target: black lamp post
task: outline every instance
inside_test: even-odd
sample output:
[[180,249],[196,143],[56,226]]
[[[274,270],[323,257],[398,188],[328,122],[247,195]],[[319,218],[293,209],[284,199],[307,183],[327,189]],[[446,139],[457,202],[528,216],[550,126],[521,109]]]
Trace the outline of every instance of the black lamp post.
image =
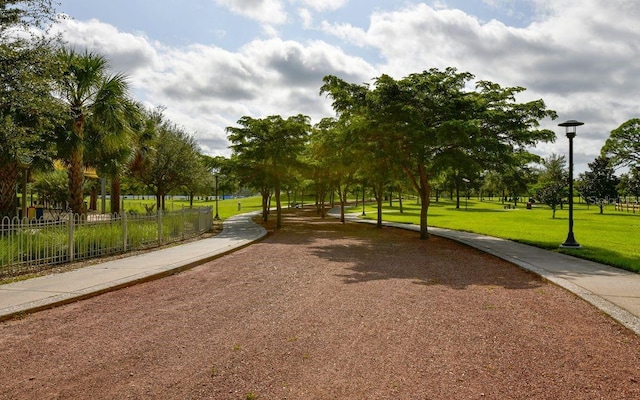
[[218,212],[218,174],[215,174],[215,193],[216,199],[215,203],[216,207],[216,214],[214,218],[214,220],[220,220],[220,218]]
[[467,211],[468,191],[468,184],[470,181],[470,180],[466,178],[462,178],[462,179],[465,184],[465,211]]
[[569,229],[567,238],[564,243],[562,243],[560,247],[565,248],[571,248],[576,249],[581,248],[580,244],[575,240],[573,230],[573,140],[576,135],[576,127],[585,124],[576,120],[569,120],[558,125],[566,128],[566,135],[569,140]]

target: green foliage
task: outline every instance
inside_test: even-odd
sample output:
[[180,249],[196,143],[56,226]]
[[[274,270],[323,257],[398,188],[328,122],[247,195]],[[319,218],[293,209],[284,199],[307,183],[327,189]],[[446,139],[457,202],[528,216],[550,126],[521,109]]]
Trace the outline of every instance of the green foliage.
[[568,190],[566,189],[568,180],[568,173],[565,168],[566,164],[566,158],[562,155],[552,154],[543,161],[544,170],[539,174],[535,197],[537,201],[547,205],[552,209],[552,218],[555,218],[557,207],[562,205],[565,199],[568,199]]
[[240,182],[261,192],[263,199],[263,219],[267,220],[268,210],[268,199],[272,192],[275,196],[277,212],[277,228],[281,228],[281,208],[280,195],[281,189],[295,174],[293,170],[300,165],[300,157],[306,144],[311,127],[308,116],[301,114],[284,119],[280,116],[272,116],[262,119],[256,119],[246,116],[242,117],[238,122],[239,127],[227,127],[228,137],[232,144],[233,160]]
[[579,175],[578,190],[581,195],[587,202],[598,205],[601,213],[603,213],[604,206],[610,202],[617,200],[618,196],[617,187],[619,180],[615,175],[615,170],[611,167],[609,158],[600,156],[592,162],[588,164],[590,170]]
[[526,186],[526,181],[522,178],[523,160],[531,161],[533,157],[526,148],[540,141],[550,141],[556,137],[552,131],[538,129],[540,120],[548,117],[555,118],[555,112],[547,109],[542,99],[520,104],[515,99],[516,95],[524,91],[522,87],[502,87],[494,82],[478,81],[475,91],[468,91],[467,86],[475,76],[469,73],[460,73],[454,67],[443,70],[433,69],[409,75],[398,81],[385,74],[376,79],[373,88],[348,84],[333,76],[325,77],[321,92],[332,97],[335,111],[341,116],[356,124],[365,121],[366,131],[379,135],[377,142],[385,149],[389,158],[405,172],[422,201],[420,224],[421,238],[427,238],[427,213],[430,202],[432,180],[438,178],[441,172],[451,169],[464,173],[509,167],[513,173],[508,185],[514,193]]
[[68,188],[68,180],[66,172],[61,170],[56,170],[37,174],[36,173],[33,189],[37,192],[39,200],[53,204],[64,204],[68,198],[69,189]]
[[52,155],[51,134],[63,114],[57,100],[51,95],[50,90],[53,82],[60,77],[60,70],[52,51],[53,41],[43,36],[34,35],[33,27],[42,27],[55,18],[55,14],[50,1],[40,0],[28,0],[16,1],[0,1],[0,206],[0,217],[15,216],[15,188],[20,176],[26,167],[37,168],[49,162]]
[[166,195],[172,190],[179,187],[195,187],[197,180],[202,178],[206,172],[197,144],[194,138],[182,129],[166,121],[161,114],[147,116],[146,137],[144,141],[144,150],[140,152],[135,166],[132,170],[132,175],[146,186],[156,196],[158,209],[165,209],[163,201]]
[[[57,55],[63,69],[62,77],[56,81],[56,91],[59,98],[64,105],[68,116],[65,124],[58,132],[57,142],[59,155],[64,158],[68,166],[70,197],[70,206],[74,213],[85,214],[82,189],[84,184],[84,169],[87,161],[97,161],[97,155],[91,160],[85,160],[85,151],[92,146],[108,144],[103,137],[124,132],[131,121],[129,115],[132,102],[129,97],[127,77],[123,74],[108,75],[108,60],[100,54],[86,51],[82,54],[63,46]],[[93,135],[100,135],[100,139],[92,138]]]
[[640,166],[640,119],[635,118],[627,121],[611,132],[610,136],[606,142],[602,149],[602,156],[610,158],[613,166]]
[[636,203],[640,197],[640,167],[631,170],[630,173],[621,175],[619,183],[617,189],[621,196],[630,196],[635,197]]

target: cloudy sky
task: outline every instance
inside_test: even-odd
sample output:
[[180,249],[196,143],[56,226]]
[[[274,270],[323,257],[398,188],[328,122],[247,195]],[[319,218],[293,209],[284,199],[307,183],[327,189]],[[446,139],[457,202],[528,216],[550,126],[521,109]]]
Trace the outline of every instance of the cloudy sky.
[[384,73],[399,78],[434,67],[443,69],[450,66],[505,86],[522,86],[528,88],[521,100],[541,98],[560,115],[557,121],[545,121],[543,126],[554,130],[559,135],[555,143],[540,145],[535,151],[542,155],[567,153],[568,143],[558,123],[572,118],[585,122],[574,141],[576,170],[581,171],[597,156],[611,130],[630,118],[640,117],[640,2],[633,0],[443,0],[428,1],[389,0],[59,0],[58,11],[70,16],[56,26],[71,46],[101,53],[110,60],[113,71],[128,73],[136,98],[149,106],[165,106],[167,118],[191,131],[207,155],[228,155],[225,128],[246,115],[257,118],[277,114],[286,117],[300,113],[311,116],[313,122],[334,114],[327,99],[318,95],[323,76],[331,74],[353,83],[365,83]]

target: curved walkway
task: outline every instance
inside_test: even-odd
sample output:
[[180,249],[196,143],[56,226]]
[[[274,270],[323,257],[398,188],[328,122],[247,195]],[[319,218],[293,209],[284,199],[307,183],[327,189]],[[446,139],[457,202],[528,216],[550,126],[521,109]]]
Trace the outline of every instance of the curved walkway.
[[266,230],[252,221],[252,216],[256,213],[248,213],[229,218],[224,221],[222,233],[212,237],[141,254],[110,261],[58,274],[52,274],[0,286],[0,321],[24,314],[68,303],[134,284],[163,277],[194,267],[254,242],[266,235]]
[[[0,321],[28,313],[75,301],[119,288],[173,274],[198,265],[259,240],[266,235],[266,230],[251,221],[254,212],[230,218],[224,222],[223,232],[217,236],[135,256],[110,261],[63,273],[44,276],[0,286]],[[640,275],[600,264],[493,237],[431,227],[429,233],[458,241],[511,262],[544,278],[574,293],[595,306],[640,336]],[[419,231],[419,226],[386,222],[385,226]],[[356,214],[346,215],[350,222],[375,223],[375,221],[358,219]],[[338,217],[334,211],[331,216]]]

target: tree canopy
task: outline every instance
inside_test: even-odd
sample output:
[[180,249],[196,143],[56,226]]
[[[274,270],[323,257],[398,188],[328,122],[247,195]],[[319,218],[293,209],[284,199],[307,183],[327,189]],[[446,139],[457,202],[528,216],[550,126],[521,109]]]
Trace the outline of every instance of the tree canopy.
[[282,186],[292,175],[292,169],[299,165],[299,159],[306,143],[311,129],[309,117],[301,114],[284,119],[280,116],[272,116],[261,119],[244,116],[238,122],[239,127],[227,127],[228,136],[230,141],[235,164],[239,171],[239,177],[243,183],[253,187],[261,192],[263,199],[263,219],[267,220],[268,210],[268,200],[272,192],[275,196],[277,215],[276,227],[281,228],[281,209],[280,194]]
[[579,175],[578,189],[585,200],[591,203],[599,205],[600,213],[603,213],[604,206],[612,200],[616,200],[618,196],[617,187],[619,180],[615,175],[615,172],[610,163],[610,159],[600,156],[592,162],[588,164],[589,170]]
[[352,85],[332,76],[325,77],[320,93],[327,93],[333,100],[333,106],[338,114],[366,120],[370,130],[380,134],[391,158],[406,174],[420,197],[422,205],[420,223],[421,238],[427,238],[427,214],[430,202],[431,182],[440,172],[463,160],[477,165],[479,169],[497,169],[512,164],[515,159],[514,154],[528,153],[527,148],[541,141],[552,141],[556,137],[552,131],[538,129],[540,120],[547,117],[556,118],[555,112],[548,110],[542,100],[518,103],[515,96],[525,88],[517,87],[504,88],[497,84],[486,81],[477,82],[475,91],[465,89],[474,77],[471,73],[459,72],[453,68],[443,70],[433,69],[409,75],[399,81],[385,74],[376,79],[373,87]]
[[640,119],[636,118],[627,121],[611,132],[610,136],[605,143],[601,151],[603,156],[610,158],[611,162],[615,166],[640,166]]
[[50,91],[52,83],[61,75],[53,54],[52,48],[55,42],[42,36],[37,36],[27,30],[32,26],[42,26],[55,18],[55,12],[50,1],[42,0],[0,1],[0,218],[15,215],[15,191],[20,174],[26,179],[28,169],[50,162],[52,155],[51,134],[60,119],[62,110]]

